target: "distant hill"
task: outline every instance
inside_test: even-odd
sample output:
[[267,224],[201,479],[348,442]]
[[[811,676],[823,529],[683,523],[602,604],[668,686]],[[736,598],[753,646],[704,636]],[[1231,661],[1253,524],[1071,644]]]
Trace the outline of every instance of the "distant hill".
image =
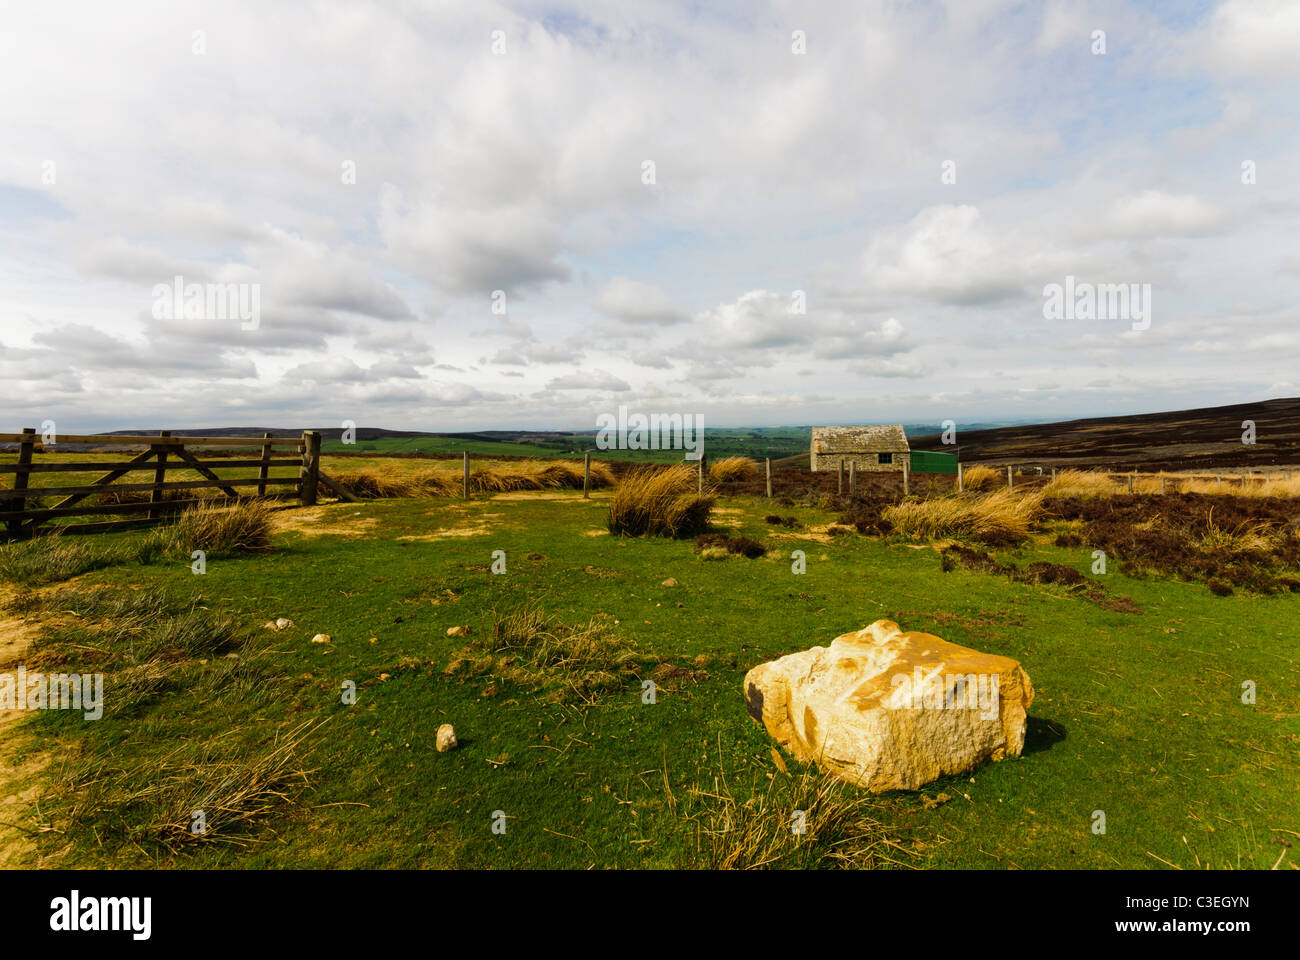
[[[1015,465],[1151,470],[1226,470],[1300,463],[1300,397],[1160,413],[1085,419],[1053,423],[1001,427],[992,429],[958,429],[956,449],[962,461]],[[914,449],[952,451],[955,447],[942,445],[940,433],[933,433],[910,440]],[[1242,443],[1243,421],[1254,422],[1255,443]]]

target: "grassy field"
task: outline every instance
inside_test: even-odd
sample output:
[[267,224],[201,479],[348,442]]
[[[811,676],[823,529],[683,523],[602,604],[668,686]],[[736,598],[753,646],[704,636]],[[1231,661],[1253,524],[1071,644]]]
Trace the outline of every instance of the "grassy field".
[[[146,533],[78,539],[123,549],[124,560],[82,575],[76,588],[161,589],[177,607],[230,621],[240,640],[176,665],[173,679],[115,711],[110,673],[105,717],[93,723],[53,710],[31,715],[5,734],[7,771],[28,771],[28,801],[6,808],[5,820],[24,831],[9,849],[9,862],[85,867],[117,865],[348,867],[708,867],[725,857],[729,836],[716,828],[729,817],[767,817],[786,834],[802,771],[773,760],[770,737],[746,713],[740,680],[751,666],[883,619],[1022,661],[1036,688],[1024,756],[930,784],[918,793],[855,797],[879,830],[880,843],[856,865],[882,867],[1270,867],[1300,828],[1296,807],[1300,680],[1291,628],[1298,601],[1292,594],[1213,596],[1203,584],[1127,577],[1115,570],[1097,579],[1143,612],[1118,612],[1064,588],[945,566],[932,546],[895,537],[826,536],[836,513],[810,506],[779,507],[799,528],[768,525],[769,501],[723,497],[713,523],[769,547],[763,559],[702,560],[689,541],[610,537],[607,499],[559,491],[473,500],[396,500],[283,511],[269,552],[209,560],[205,575],[193,574],[188,558],[129,560]],[[492,632],[495,616],[533,603],[560,625],[599,623],[635,659],[613,687],[587,693],[450,667]],[[248,830],[193,837],[159,831],[158,797],[184,822],[187,806],[223,803],[218,783],[191,783],[206,767],[239,771],[285,742],[297,742],[277,779],[268,779]],[[1089,551],[1056,547],[1050,530],[993,554],[1005,564],[1050,560],[1089,575]],[[74,602],[23,617],[24,592],[10,587],[11,628],[58,625]],[[444,721],[455,725],[461,748],[439,755],[433,734]],[[657,703],[642,703],[642,679],[658,681]],[[790,551],[806,551],[807,573],[792,573]],[[1240,702],[1246,679],[1258,685],[1256,705]],[[295,622],[279,633],[261,627],[279,616]],[[505,551],[506,573],[491,573],[495,551]],[[1099,809],[1107,816],[1104,836],[1090,830]],[[356,703],[341,702],[348,681],[356,686]]]
[[[569,436],[559,440],[540,442],[516,442],[467,437],[382,437],[344,445],[338,440],[326,439],[321,447],[325,453],[424,454],[460,454],[467,451],[474,457],[511,456],[580,457],[589,451],[595,459],[641,462],[674,462],[682,459],[682,450],[601,450],[596,447],[595,433]],[[705,427],[704,451],[712,459],[737,455],[758,458],[781,458],[802,451],[806,454],[810,439],[810,427],[726,429]]]

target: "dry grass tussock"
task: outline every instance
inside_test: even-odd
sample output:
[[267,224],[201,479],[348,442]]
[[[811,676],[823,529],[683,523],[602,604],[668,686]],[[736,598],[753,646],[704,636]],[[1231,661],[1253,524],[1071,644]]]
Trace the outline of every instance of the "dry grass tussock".
[[1121,492],[1122,488],[1120,483],[1105,474],[1091,471],[1068,469],[1059,472],[1057,476],[1039,490],[1046,497],[1081,496],[1106,496]]
[[962,479],[964,490],[975,492],[992,490],[1005,485],[1005,475],[994,469],[986,466],[975,465],[963,468]]
[[1018,491],[1004,489],[982,494],[949,496],[926,500],[906,501],[885,509],[882,515],[892,526],[894,531],[906,536],[928,539],[949,537],[968,538],[991,544],[1003,544],[1016,542],[1027,537],[1042,504],[1043,496],[1039,491]]
[[[1217,478],[1201,476],[1190,477],[1174,473],[1161,472],[1153,474],[1136,474],[1133,478],[1133,493],[1155,495],[1190,494],[1225,495],[1255,498],[1300,498],[1300,478],[1292,480],[1281,474],[1248,476],[1243,483],[1241,475],[1224,474],[1221,483]],[[1101,497],[1128,493],[1127,477],[1096,471],[1067,469],[1059,472],[1056,478],[1039,489],[1047,497]]]
[[733,456],[720,459],[708,466],[708,474],[711,480],[718,483],[723,483],[747,479],[757,475],[759,468],[756,462],[747,457],[739,456]]
[[[1171,474],[1166,477],[1166,492],[1193,493],[1216,495],[1228,495],[1252,498],[1282,498],[1293,499],[1300,498],[1300,478],[1287,480],[1286,476],[1248,477],[1243,485],[1241,476],[1225,475],[1221,484],[1217,479],[1203,477],[1185,480]],[[1150,483],[1155,484],[1157,488],[1145,492],[1158,492],[1158,480],[1150,477]],[[1138,483],[1146,483],[1148,478],[1139,478]]]
[[[369,498],[455,497],[463,494],[463,477],[459,469],[436,469],[415,471],[385,464],[356,470],[336,472],[334,476],[357,495]],[[471,470],[470,487],[472,493],[489,493],[557,489],[582,489],[584,481],[583,465],[566,461],[520,461]],[[614,476],[607,465],[593,461],[591,468],[592,489],[614,486]]]
[[638,536],[692,537],[706,531],[715,499],[710,491],[697,492],[698,476],[697,469],[683,462],[663,468],[648,466],[635,469],[622,480],[611,499],[608,525],[611,533]]
[[240,553],[264,552],[271,548],[272,517],[275,510],[270,501],[244,498],[234,502],[215,500],[189,507],[180,513],[174,521],[160,528],[155,535],[164,554],[188,559],[194,550],[203,550],[210,558]]

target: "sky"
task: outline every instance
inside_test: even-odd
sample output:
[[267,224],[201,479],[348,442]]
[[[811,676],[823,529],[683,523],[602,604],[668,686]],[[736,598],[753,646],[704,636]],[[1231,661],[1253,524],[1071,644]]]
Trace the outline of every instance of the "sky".
[[[42,3],[0,7],[0,433],[53,420],[62,433],[206,426],[379,426],[405,430],[592,429],[602,412],[694,413],[711,426],[1062,419],[1238,403],[1300,393],[1300,1],[910,0],[831,2],[247,2]],[[1048,316],[1045,290],[1068,281],[1075,290],[1124,284],[1133,304]],[[244,296],[223,306],[212,290]]]

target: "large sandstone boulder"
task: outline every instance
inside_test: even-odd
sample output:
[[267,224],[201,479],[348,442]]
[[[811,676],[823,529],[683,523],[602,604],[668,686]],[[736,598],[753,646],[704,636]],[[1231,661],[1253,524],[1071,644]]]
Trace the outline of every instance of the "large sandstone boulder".
[[748,710],[797,761],[815,761],[822,769],[874,792],[896,789],[915,789],[943,775],[965,772],[985,760],[1020,754],[1024,742],[1027,710],[1034,696],[1030,679],[1015,659],[979,652],[922,632],[904,632],[892,621],[880,620],[861,630],[835,638],[829,647],[816,647],[759,665],[748,672],[744,682]]

